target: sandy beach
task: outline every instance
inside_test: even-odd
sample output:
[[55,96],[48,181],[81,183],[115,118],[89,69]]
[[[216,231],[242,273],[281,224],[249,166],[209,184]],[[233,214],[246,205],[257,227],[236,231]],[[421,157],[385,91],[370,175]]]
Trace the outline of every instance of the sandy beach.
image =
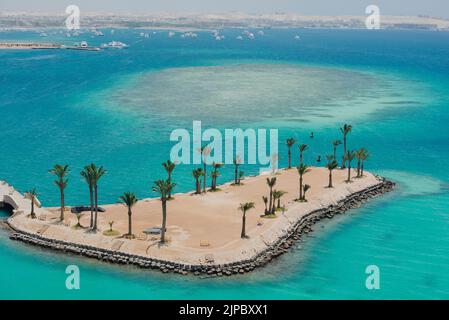
[[[314,210],[330,206],[352,194],[378,184],[379,179],[367,171],[363,178],[353,179],[351,183],[346,183],[347,170],[335,170],[333,174],[334,188],[327,188],[328,180],[328,169],[314,167],[304,177],[304,182],[312,187],[307,194],[308,202],[297,202],[299,187],[299,176],[296,169],[282,170],[275,175],[277,179],[275,189],[288,192],[280,202],[287,210],[278,212],[276,218],[263,218],[264,208],[262,197],[268,195],[269,191],[266,181],[268,174],[247,178],[242,186],[234,186],[227,184],[220,186],[220,191],[199,195],[190,193],[174,195],[175,199],[168,202],[167,235],[170,241],[164,245],[160,245],[159,236],[144,236],[143,229],[161,226],[161,201],[157,199],[141,199],[133,209],[133,233],[138,237],[132,240],[124,239],[121,235],[127,232],[128,224],[127,208],[120,204],[103,205],[105,212],[99,214],[99,225],[100,231],[94,234],[85,229],[74,230],[71,226],[77,224],[75,215],[67,211],[64,223],[58,222],[59,208],[39,208],[37,212],[39,219],[30,219],[26,212],[17,214],[9,219],[9,224],[16,229],[47,238],[60,240],[81,245],[87,245],[105,249],[179,263],[192,264],[208,264],[212,257],[214,264],[223,264],[249,259],[264,250],[286,234],[288,229],[308,213]],[[247,213],[246,231],[249,239],[240,239],[242,221],[242,214],[238,209],[239,204],[244,202],[255,202],[256,207]],[[109,229],[109,221],[114,221],[113,229],[120,232],[120,236],[105,236],[101,232]],[[80,221],[83,226],[89,226],[90,213],[86,212]]]

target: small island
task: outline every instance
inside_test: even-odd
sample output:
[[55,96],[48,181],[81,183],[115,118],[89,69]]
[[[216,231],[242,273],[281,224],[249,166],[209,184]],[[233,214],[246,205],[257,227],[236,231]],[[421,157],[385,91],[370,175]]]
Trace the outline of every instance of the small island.
[[[196,275],[217,276],[243,274],[265,265],[274,258],[286,252],[295,242],[311,232],[314,224],[324,219],[329,219],[361,204],[371,198],[392,190],[395,184],[364,170],[365,161],[370,157],[366,147],[351,152],[347,146],[347,137],[353,126],[345,124],[340,129],[344,139],[332,141],[333,153],[327,156],[324,167],[308,167],[302,157],[309,148],[306,144],[297,144],[293,137],[286,140],[288,167],[245,178],[240,168],[242,161],[237,155],[232,166],[234,181],[221,185],[217,184],[220,170],[225,170],[222,163],[207,164],[207,158],[211,151],[207,145],[200,148],[203,166],[192,171],[192,184],[194,191],[186,193],[174,193],[176,184],[173,180],[173,173],[177,164],[169,160],[162,164],[167,173],[167,179],[154,181],[152,189],[158,198],[137,199],[134,193],[126,192],[118,198],[118,203],[98,206],[98,183],[107,172],[103,167],[90,164],[80,173],[86,183],[91,205],[71,208],[65,206],[64,191],[68,183],[69,166],[56,164],[48,173],[56,177],[55,186],[59,189],[61,204],[58,208],[43,208],[37,198],[38,192],[33,188],[23,195],[5,182],[0,182],[0,205],[7,207],[11,213],[5,224],[12,230],[10,238],[43,247],[119,264],[132,264],[143,268],[158,269],[165,273],[174,272],[185,275],[191,273]],[[299,150],[298,165],[293,167],[292,150]],[[342,144],[344,149],[341,161],[337,161],[337,147]]]
[[[297,202],[299,189],[297,168],[280,170],[276,175],[261,175],[245,179],[241,185],[226,184],[219,187],[220,191],[197,195],[193,193],[173,194],[173,200],[167,201],[167,223],[165,243],[161,244],[159,234],[143,233],[147,228],[161,226],[161,199],[143,199],[132,208],[132,231],[135,236],[127,237],[129,227],[127,210],[122,204],[103,205],[104,212],[98,212],[98,232],[93,232],[88,228],[79,226],[89,226],[89,213],[81,216],[66,212],[64,220],[60,222],[59,208],[34,208],[36,219],[30,218],[31,204],[4,182],[0,189],[0,198],[7,196],[13,199],[23,199],[17,203],[21,207],[6,221],[12,230],[11,239],[18,240],[49,248],[99,259],[103,261],[124,264],[135,264],[141,267],[157,269],[168,272],[227,275],[248,272],[267,263],[275,257],[283,253],[305,234],[311,232],[314,223],[346,211],[375,196],[391,190],[394,184],[367,172],[363,176],[347,182],[347,170],[335,170],[333,174],[334,188],[328,188],[329,169],[314,167],[303,177],[308,186],[305,200]],[[270,189],[267,179],[276,178],[275,187],[283,190],[284,194],[276,201],[274,214],[266,214],[265,194],[269,196]],[[255,207],[246,213],[246,236],[241,238],[242,212],[238,210],[241,203],[251,201]]]

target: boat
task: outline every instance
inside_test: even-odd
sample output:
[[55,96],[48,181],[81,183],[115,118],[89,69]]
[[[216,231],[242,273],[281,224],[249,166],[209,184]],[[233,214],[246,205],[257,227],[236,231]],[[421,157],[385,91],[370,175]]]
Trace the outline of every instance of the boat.
[[81,43],[77,44],[76,44],[73,46],[69,46],[63,47],[66,49],[73,50],[77,50],[94,51],[100,51],[100,48],[98,47],[89,47],[88,43],[85,41],[81,41]]
[[128,45],[119,41],[112,41],[107,44],[108,49],[109,48],[119,48],[117,49],[127,48],[128,46]]

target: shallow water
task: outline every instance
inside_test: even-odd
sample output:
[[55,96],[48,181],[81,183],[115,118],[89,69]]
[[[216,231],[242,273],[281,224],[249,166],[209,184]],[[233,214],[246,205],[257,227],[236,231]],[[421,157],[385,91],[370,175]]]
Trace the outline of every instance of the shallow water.
[[[3,151],[0,155],[0,179],[5,179],[21,191],[36,187],[44,205],[58,205],[58,194],[47,171],[56,162],[71,164],[73,173],[67,192],[68,204],[81,204],[87,200],[87,189],[77,174],[85,164],[93,161],[106,167],[109,172],[100,185],[100,202],[115,202],[120,193],[130,189],[142,197],[153,196],[150,191],[151,182],[165,175],[160,163],[166,160],[171,146],[167,136],[173,128],[190,127],[192,120],[203,120],[205,127],[232,128],[262,127],[278,128],[281,141],[292,135],[311,146],[304,159],[311,165],[318,154],[323,156],[331,151],[330,141],[339,137],[338,125],[348,121],[355,127],[349,139],[351,148],[366,146],[373,155],[366,169],[398,181],[397,191],[318,228],[310,239],[266,268],[249,275],[234,278],[201,280],[117,267],[75,257],[67,257],[9,241],[6,231],[0,230],[0,298],[137,298],[146,299],[235,298],[314,299],[345,298],[366,299],[415,298],[432,299],[449,298],[448,217],[449,183],[444,165],[449,155],[449,133],[446,128],[449,84],[449,34],[428,32],[321,30],[267,30],[265,36],[252,41],[234,41],[237,31],[225,31],[226,40],[218,43],[207,33],[201,33],[198,39],[169,39],[162,31],[148,39],[139,38],[140,31],[118,29],[113,37],[106,31],[103,41],[119,40],[131,44],[129,49],[100,52],[46,51],[0,52],[0,139]],[[65,288],[65,269],[68,264],[78,264],[81,270],[81,291],[70,291]],[[380,267],[381,290],[371,291],[365,288],[365,268],[372,263]],[[179,192],[192,189],[191,166],[176,168],[175,175]],[[37,34],[26,32],[0,33],[0,39],[37,39]],[[257,174],[258,166],[243,166],[247,174]],[[229,179],[233,171],[224,169],[221,181]],[[292,40],[296,33],[301,33],[301,41]],[[314,140],[308,139],[310,131],[316,132]],[[61,34],[53,34],[54,39],[63,39]]]

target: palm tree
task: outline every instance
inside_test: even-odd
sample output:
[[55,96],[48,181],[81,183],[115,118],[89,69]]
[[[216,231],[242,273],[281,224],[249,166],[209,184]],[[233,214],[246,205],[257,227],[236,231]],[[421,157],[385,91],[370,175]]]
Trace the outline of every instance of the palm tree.
[[95,232],[97,229],[98,215],[98,183],[102,176],[106,174],[107,172],[102,166],[98,167],[94,164],[89,165],[89,171],[90,169],[92,176],[93,187],[94,193],[94,201],[95,213],[94,217],[93,226],[92,228]]
[[165,243],[166,222],[167,216],[167,204],[168,196],[173,189],[177,185],[166,180],[158,180],[154,182],[154,184],[152,190],[160,195],[161,200],[162,204],[162,216],[161,239],[161,243]]
[[276,182],[276,177],[271,177],[273,178],[267,178],[266,180],[268,185],[270,189],[269,200],[269,205],[267,214],[271,210],[273,202],[273,187],[275,186]]
[[357,159],[357,177],[360,177],[361,175],[361,164],[362,158],[365,152],[365,150],[366,149],[362,148],[356,151],[355,152],[355,156]]
[[132,232],[132,208],[138,201],[138,200],[134,193],[129,192],[125,192],[119,199],[121,203],[127,207],[128,209],[128,234],[126,235],[130,238],[134,238],[134,236]]
[[334,155],[328,155],[327,158],[328,163],[327,163],[326,167],[329,171],[329,181],[328,188],[333,188],[332,177],[332,171],[338,167],[338,163],[337,162],[333,156]]
[[216,163],[214,162],[212,166],[213,166],[213,170],[211,174],[212,179],[211,190],[214,191],[217,189],[217,179],[220,175],[220,171],[219,173],[218,169],[224,166],[223,165],[222,163]]
[[206,186],[207,168],[207,158],[210,154],[212,149],[206,146],[202,146],[200,150],[201,155],[202,157],[204,174],[203,185],[203,192],[206,193],[207,191]]
[[93,228],[94,220],[94,213],[93,215],[94,207],[93,191],[94,187],[94,178],[92,170],[90,166],[85,166],[83,170],[80,174],[83,177],[89,188],[90,200],[90,214],[91,212],[90,219],[90,228]]
[[299,175],[299,196],[298,200],[303,200],[303,175],[309,172],[310,172],[309,166],[302,164],[301,165],[297,167],[297,168]]
[[276,194],[276,198],[278,202],[276,208],[276,209],[280,209],[281,207],[281,200],[282,196],[283,196],[288,192],[280,190],[276,190],[275,192]]
[[276,212],[276,202],[279,198],[280,194],[279,195],[279,191],[275,190],[273,192],[273,205],[271,209],[270,207],[270,214],[274,215]]
[[[176,166],[176,163],[172,162],[171,160],[167,160],[166,162],[162,164],[166,171],[168,175],[168,179],[166,179],[170,182],[172,182],[172,173]],[[168,196],[169,199],[172,199],[171,192]]]
[[239,173],[239,167],[242,163],[242,161],[240,157],[238,156],[236,156],[233,161],[234,167],[234,185],[238,185],[240,184]]
[[28,190],[27,194],[31,202],[31,208],[30,217],[33,219],[37,218],[36,217],[36,215],[34,211],[34,205],[38,194],[35,188]]
[[303,198],[302,200],[306,202],[307,202],[306,197],[306,193],[311,187],[310,185],[306,184],[305,183],[303,190],[304,191]]
[[69,180],[65,178],[66,176],[69,172],[69,166],[67,165],[61,166],[63,165],[56,164],[50,171],[49,169],[49,173],[54,174],[57,178],[58,179],[54,181],[55,185],[59,187],[60,193],[61,211],[60,216],[60,220],[63,221],[64,220],[65,200],[64,194],[64,190],[67,186]]
[[365,148],[365,151],[362,156],[361,159],[361,177],[363,177],[364,171],[364,163],[370,156],[369,152]]
[[296,140],[293,138],[288,138],[286,141],[286,142],[288,149],[288,169],[290,169],[292,168],[291,163],[292,163],[291,158],[291,150],[292,146],[296,143]]
[[299,146],[300,158],[300,165],[304,164],[303,163],[303,152],[307,150],[308,149],[308,145],[304,144],[302,144]]
[[268,202],[268,198],[265,196],[262,197],[265,207],[264,214],[266,215],[268,214],[268,210],[267,206]]
[[337,147],[342,144],[341,140],[335,140],[332,142],[333,148],[333,154],[335,161],[337,158]]
[[241,180],[245,179],[244,178],[244,173],[245,172],[241,171],[239,173],[238,181],[238,185],[242,184],[241,183]]
[[344,124],[344,126],[340,128],[341,133],[342,131],[343,137],[343,146],[344,146],[342,163],[341,168],[342,169],[346,168],[345,167],[345,156],[347,152],[347,136],[352,130],[352,125]]
[[347,152],[344,159],[348,162],[348,177],[346,182],[348,182],[348,184],[351,180],[351,163],[355,157],[355,153],[351,151],[347,151]]
[[242,226],[241,237],[242,239],[247,237],[246,234],[246,212],[251,209],[254,208],[255,208],[255,206],[254,202],[249,202],[247,203],[241,203],[239,207],[239,210],[243,212],[242,219]]
[[75,213],[77,220],[77,224],[73,227],[76,228],[85,228],[81,225],[80,221],[84,214],[82,212],[78,212],[76,213]]
[[201,194],[201,177],[205,176],[204,175],[204,172],[202,168],[199,168],[192,171],[192,174],[195,179],[195,184],[196,190],[195,194]]

